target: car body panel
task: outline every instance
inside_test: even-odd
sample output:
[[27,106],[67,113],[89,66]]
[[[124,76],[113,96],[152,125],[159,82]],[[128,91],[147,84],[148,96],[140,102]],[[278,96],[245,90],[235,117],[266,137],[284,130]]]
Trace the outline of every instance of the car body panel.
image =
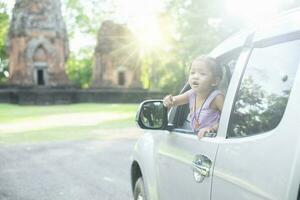
[[[296,78],[294,84],[294,86],[291,92],[289,101],[286,109],[284,118],[282,119],[283,127],[285,124],[285,130],[289,130],[287,136],[291,143],[283,147],[286,148],[290,148],[295,149],[293,153],[294,157],[289,164],[290,164],[291,168],[289,176],[289,181],[286,188],[287,188],[285,192],[284,199],[296,199],[298,194],[300,183],[300,136],[299,131],[300,119],[299,115],[300,111],[299,101],[300,97],[300,66],[299,66]],[[291,146],[294,145],[295,147]]]
[[281,35],[292,34],[290,33],[298,32],[300,27],[300,9],[295,9],[294,11],[286,13],[287,14],[278,17],[267,23],[262,23],[258,28],[257,26],[255,35],[254,39],[254,43],[255,42],[271,38],[274,38]]
[[[285,192],[289,186],[290,173],[292,170],[292,163],[295,157],[297,141],[293,140],[293,138],[288,138],[284,126],[265,134],[264,134],[247,138],[237,139],[227,139],[225,143],[220,145],[219,150],[215,164],[214,173],[212,195],[212,199],[216,200],[221,199],[268,199],[272,200],[279,199],[284,199]],[[292,146],[289,148],[283,148],[288,145]],[[294,131],[290,131],[291,135],[295,133]],[[273,133],[281,131],[281,134]]]
[[241,31],[237,33],[225,40],[219,45],[210,52],[210,56],[216,58],[228,52],[233,51],[236,49],[243,47],[244,44],[247,38],[252,34],[254,30],[249,28],[249,29]]
[[157,182],[155,174],[156,166],[155,158],[156,144],[158,142],[161,135],[168,134],[168,131],[162,131],[156,130],[154,135],[151,130],[150,132],[149,130],[145,130],[145,131],[138,140],[134,148],[133,153],[131,158],[132,162],[137,162],[140,168],[143,178],[145,186],[147,197],[152,200],[158,200]]

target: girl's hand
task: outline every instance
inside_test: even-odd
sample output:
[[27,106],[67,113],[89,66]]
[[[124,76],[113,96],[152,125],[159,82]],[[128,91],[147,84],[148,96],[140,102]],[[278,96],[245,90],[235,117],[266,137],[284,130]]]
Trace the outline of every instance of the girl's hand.
[[216,131],[217,130],[213,127],[206,127],[201,129],[200,129],[197,135],[199,140],[203,138],[206,134],[211,133],[215,133]]
[[168,96],[164,97],[163,102],[164,106],[168,108],[172,107],[174,104],[175,100],[173,96],[171,95],[166,95]]

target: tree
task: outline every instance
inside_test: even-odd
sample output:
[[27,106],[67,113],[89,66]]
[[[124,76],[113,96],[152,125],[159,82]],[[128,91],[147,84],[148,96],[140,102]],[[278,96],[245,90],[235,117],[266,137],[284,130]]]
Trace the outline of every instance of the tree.
[[[107,0],[91,0],[87,1],[79,0],[67,0],[63,2],[62,6],[64,11],[63,13],[64,17],[67,27],[69,39],[71,43],[78,33],[89,38],[94,38],[96,42],[97,33],[101,23],[107,16],[110,10],[109,1]],[[70,55],[66,65],[66,71],[71,81],[72,81],[77,85],[83,88],[89,87],[92,72],[93,62],[93,51],[96,45],[88,46],[84,46],[79,49],[74,49],[71,44],[71,50],[70,48],[71,55]]]
[[[165,33],[167,32],[166,37],[171,46],[167,52],[160,49],[156,49],[155,52],[143,59],[144,61],[144,72],[148,72],[150,73],[144,73],[143,79],[149,89],[158,88],[171,93],[177,93],[179,89],[183,86],[187,79],[187,71],[193,59],[202,54],[207,54],[219,43],[234,33],[246,26],[247,26],[246,22],[241,18],[230,16],[224,8],[226,1],[222,0],[166,0],[165,10],[160,16],[160,20],[163,21],[163,28]],[[299,1],[295,1],[292,3],[285,3],[279,11],[282,11],[299,6]]]
[[7,9],[5,4],[4,3],[0,3],[0,83],[2,83],[6,81],[7,80],[8,72],[8,57],[6,49],[6,45],[9,21],[9,16],[7,13]]
[[149,73],[144,73],[143,80],[146,86],[152,89],[158,88],[171,93],[177,93],[183,86],[187,79],[188,69],[193,59],[202,54],[206,54],[221,41],[240,28],[241,23],[225,17],[225,13],[222,10],[222,1],[218,0],[188,0],[170,0],[166,2],[166,7],[159,17],[161,25],[160,27],[163,28],[164,38],[170,46],[164,51],[164,47],[160,49],[155,49],[154,53],[147,55],[142,58],[143,62],[143,71]]
[[92,54],[93,52],[89,50],[83,49],[77,54],[76,55],[72,53],[69,57],[66,67],[66,71],[71,81],[73,81],[76,85],[81,87],[82,88],[88,88],[90,83],[92,72]]

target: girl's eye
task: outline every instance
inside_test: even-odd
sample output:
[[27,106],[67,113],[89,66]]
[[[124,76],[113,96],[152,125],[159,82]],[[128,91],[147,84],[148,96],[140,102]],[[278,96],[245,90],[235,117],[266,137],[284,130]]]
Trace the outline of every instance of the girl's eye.
[[207,74],[205,73],[199,73],[203,76],[205,76]]
[[195,72],[191,71],[190,74],[195,74]]

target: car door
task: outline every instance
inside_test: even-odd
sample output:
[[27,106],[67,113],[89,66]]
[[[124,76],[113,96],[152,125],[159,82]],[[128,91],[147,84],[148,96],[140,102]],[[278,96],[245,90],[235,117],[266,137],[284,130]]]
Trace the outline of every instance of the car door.
[[[211,170],[213,167],[213,162],[215,158],[218,146],[218,144],[214,142],[214,138],[204,138],[200,141],[198,140],[196,135],[178,130],[174,130],[169,133],[161,135],[156,154],[156,160],[157,166],[156,175],[158,182],[159,199],[169,200],[196,199],[210,199],[211,177]],[[208,176],[201,180],[201,172],[197,168],[197,166],[193,166],[193,161],[198,159],[199,162],[207,163]],[[199,163],[199,169],[201,166]]]
[[[295,108],[299,113],[299,108],[296,97],[299,92],[293,82],[298,82],[297,77],[300,59],[300,37],[296,38],[294,33],[291,39],[287,36],[278,37],[274,42],[267,40],[254,43],[253,49],[249,50],[250,55],[249,60],[240,78],[240,74],[233,78],[235,82],[229,90],[224,106],[232,108],[230,111],[224,112],[220,123],[224,141],[220,140],[218,151],[214,165],[214,169],[212,187],[212,200],[221,200],[226,199],[235,200],[250,199],[248,200],[268,199],[277,200],[290,199],[288,191],[291,186],[290,181],[293,176],[293,161],[298,155],[296,154],[299,141],[299,134],[296,132],[300,122],[299,117],[295,117]],[[238,88],[236,93],[234,88]]]
[[[212,171],[218,147],[218,143],[216,138],[205,137],[200,140],[197,138],[196,134],[191,131],[187,117],[189,110],[188,105],[184,105],[176,108],[171,112],[175,112],[174,119],[169,119],[175,128],[167,134],[161,134],[156,149],[156,177],[158,184],[159,199],[165,200],[200,199],[206,200],[210,199],[212,178]],[[233,66],[241,51],[239,50],[226,56],[226,62]],[[224,80],[223,83],[227,85],[229,80]],[[185,90],[189,90],[189,86],[186,86]]]

